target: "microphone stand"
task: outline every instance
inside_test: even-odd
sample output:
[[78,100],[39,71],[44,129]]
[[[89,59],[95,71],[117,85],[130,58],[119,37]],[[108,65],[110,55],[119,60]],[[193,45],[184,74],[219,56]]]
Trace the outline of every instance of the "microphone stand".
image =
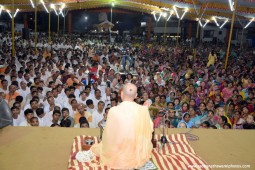
[[165,113],[163,117],[163,134],[160,140],[160,141],[162,145],[163,148],[165,144],[169,142],[168,141],[165,135],[165,117],[166,113],[164,112]]
[[101,125],[100,128],[100,134],[99,139],[102,140],[103,131],[103,127]]

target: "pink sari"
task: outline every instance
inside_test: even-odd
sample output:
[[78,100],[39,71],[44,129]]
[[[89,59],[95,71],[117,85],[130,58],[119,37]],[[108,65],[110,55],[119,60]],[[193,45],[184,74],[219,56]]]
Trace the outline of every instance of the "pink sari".
[[232,89],[226,88],[225,87],[222,91],[223,96],[224,100],[225,103],[230,97],[232,97],[233,94]]

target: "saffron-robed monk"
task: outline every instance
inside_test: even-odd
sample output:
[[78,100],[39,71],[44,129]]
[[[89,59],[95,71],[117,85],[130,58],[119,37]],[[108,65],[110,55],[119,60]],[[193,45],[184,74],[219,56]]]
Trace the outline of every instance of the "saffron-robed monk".
[[133,84],[127,83],[124,87],[121,93],[121,97],[123,102],[119,105],[111,108],[109,111],[106,126],[103,133],[102,142],[98,144],[93,145],[91,149],[96,155],[100,157],[101,164],[108,166],[109,168],[118,169],[127,169],[140,168],[151,158],[152,148],[151,138],[152,139],[153,126],[148,109],[148,107],[139,105],[133,101],[137,95],[137,87]]

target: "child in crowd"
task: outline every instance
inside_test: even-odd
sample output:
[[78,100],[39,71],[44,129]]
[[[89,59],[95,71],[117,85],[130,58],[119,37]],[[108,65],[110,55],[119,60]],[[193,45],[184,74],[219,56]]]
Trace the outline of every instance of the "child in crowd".
[[37,117],[32,117],[30,120],[31,127],[32,126],[39,126],[39,121]]
[[255,117],[252,115],[248,115],[246,121],[247,122],[243,124],[243,128],[246,129],[255,129]]

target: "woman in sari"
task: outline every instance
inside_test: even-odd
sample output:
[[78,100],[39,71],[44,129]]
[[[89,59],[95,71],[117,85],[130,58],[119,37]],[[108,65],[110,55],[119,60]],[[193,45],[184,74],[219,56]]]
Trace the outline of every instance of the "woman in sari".
[[190,114],[187,112],[183,114],[182,119],[178,124],[177,128],[180,128],[181,123],[185,123],[187,128],[190,128],[194,126],[193,122],[191,121],[190,120]]
[[179,119],[175,114],[175,110],[171,109],[170,108],[168,116],[169,126],[171,128],[177,128],[177,126],[180,120]]
[[232,97],[233,93],[233,83],[232,82],[228,82],[227,84],[227,88],[226,86],[222,91],[224,102],[227,102],[228,99]]
[[192,108],[190,107],[194,108],[195,111],[197,108],[195,99],[191,99],[189,102],[189,107]]
[[243,125],[245,122],[245,121],[241,116],[241,112],[239,111],[235,111],[233,116],[231,120],[231,121],[233,125],[233,129],[243,129]]
[[225,123],[229,123],[231,126],[232,124],[224,109],[223,107],[220,107],[216,109],[216,120],[218,116],[218,118],[221,116],[225,116],[227,118],[227,122]]
[[181,107],[181,111],[182,115],[187,112],[188,112],[189,108],[189,104],[187,102],[183,102],[185,103],[182,103]]
[[207,103],[207,110],[214,110],[214,101],[210,99],[209,99]]
[[151,104],[149,108],[150,114],[153,120],[155,119],[159,111],[163,108],[165,107],[160,103],[160,96],[158,95],[157,94],[154,98],[154,102]]

